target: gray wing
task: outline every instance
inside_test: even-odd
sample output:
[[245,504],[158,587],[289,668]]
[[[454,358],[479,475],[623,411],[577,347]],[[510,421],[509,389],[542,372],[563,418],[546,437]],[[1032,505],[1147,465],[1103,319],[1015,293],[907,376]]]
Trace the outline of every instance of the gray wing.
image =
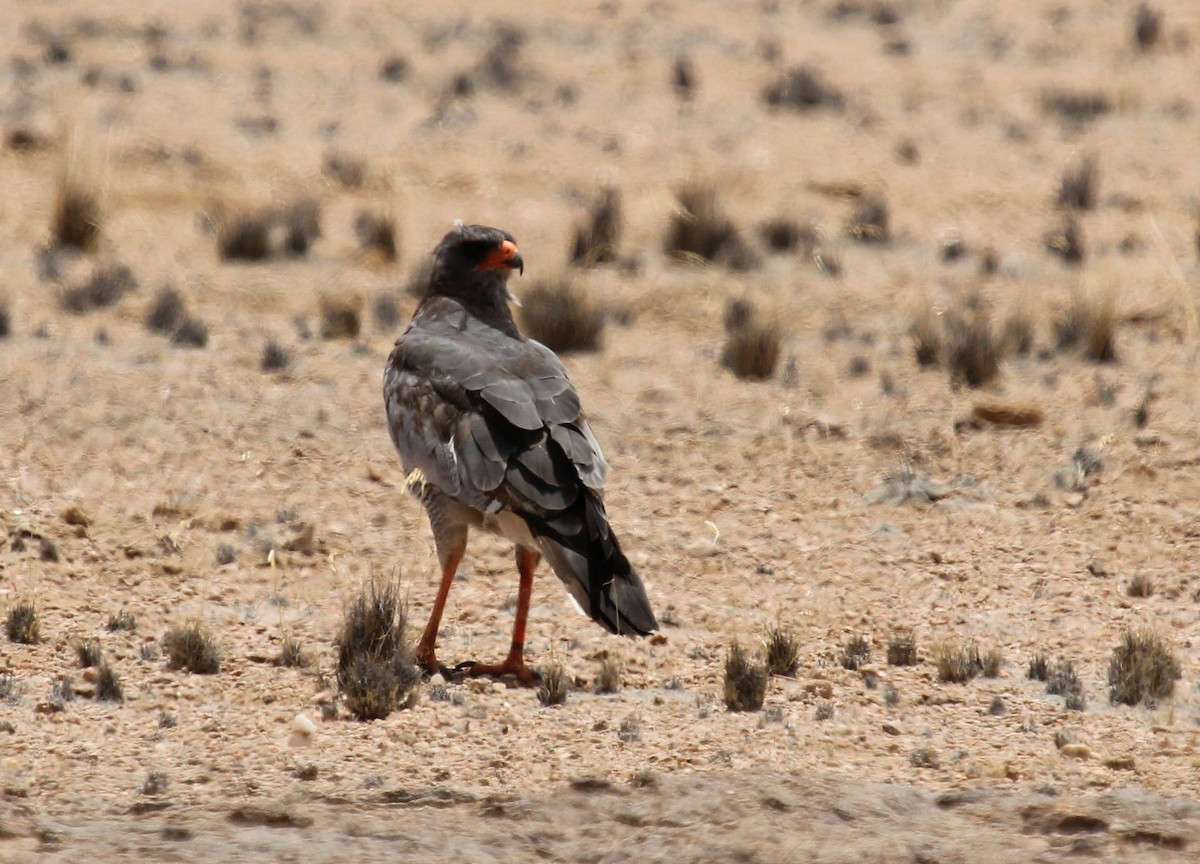
[[419,468],[426,482],[481,513],[509,508],[548,516],[572,506],[584,487],[601,493],[608,466],[581,410],[578,396],[558,358],[538,342],[513,339],[464,315],[455,319],[416,320],[397,342],[385,369],[384,392],[389,430],[407,473]]

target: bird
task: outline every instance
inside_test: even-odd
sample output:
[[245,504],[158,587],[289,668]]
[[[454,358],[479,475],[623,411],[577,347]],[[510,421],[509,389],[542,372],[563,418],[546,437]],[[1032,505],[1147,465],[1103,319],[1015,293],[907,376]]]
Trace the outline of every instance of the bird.
[[[607,463],[562,362],[551,350],[520,332],[510,307],[509,276],[515,271],[523,275],[525,262],[511,233],[484,225],[457,224],[436,247],[429,284],[407,328],[397,340],[384,368],[383,391],[389,433],[405,473],[404,488],[421,502],[429,519],[442,576],[427,624],[413,658],[429,674],[511,677],[524,686],[535,686],[539,676],[524,663],[524,645],[535,570],[543,557],[581,611],[609,632],[629,637],[648,636],[659,627],[641,577],[627,558],[608,520],[604,497]],[[437,660],[436,641],[447,598],[473,529],[499,535],[514,543],[519,585],[511,646],[507,657],[498,664],[462,663],[450,670]]]

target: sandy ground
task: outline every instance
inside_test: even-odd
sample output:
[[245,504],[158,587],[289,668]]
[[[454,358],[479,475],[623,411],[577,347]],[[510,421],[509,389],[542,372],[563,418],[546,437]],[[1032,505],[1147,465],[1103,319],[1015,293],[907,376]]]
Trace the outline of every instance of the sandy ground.
[[[12,326],[0,345],[0,607],[32,599],[41,617],[41,642],[0,644],[9,690],[0,712],[0,856],[6,860],[533,860],[1052,860],[1067,854],[1111,860],[1184,860],[1200,845],[1200,609],[1200,385],[1197,374],[1196,77],[1200,9],[1162,2],[1162,36],[1149,52],[1133,43],[1133,4],[1053,3],[603,3],[575,8],[351,3],[40,3],[19,1],[1,24],[0,279]],[[533,692],[475,680],[372,724],[323,716],[343,606],[372,575],[398,575],[419,627],[438,580],[427,524],[406,494],[384,424],[379,375],[400,324],[381,327],[370,312],[380,296],[414,307],[403,287],[454,218],[499,225],[517,236],[527,264],[514,292],[565,270],[572,226],[602,183],[623,193],[625,265],[569,275],[613,313],[602,351],[566,358],[610,462],[609,511],[665,625],[660,639],[624,643],[579,616],[548,572],[536,584],[527,654],[534,665],[561,659],[576,687],[563,707],[542,708]],[[676,186],[710,182],[753,246],[758,222],[781,215],[816,227],[819,255],[767,255],[749,272],[669,261],[660,251]],[[1000,322],[1021,310],[1035,323],[1035,345],[983,392],[952,387],[945,370],[918,368],[907,330],[917,311],[954,312],[977,298]],[[452,593],[440,644],[444,660],[499,659],[507,645],[517,582],[507,547],[478,537]],[[210,216],[216,208],[281,206],[304,196],[319,202],[322,234],[303,258],[232,264],[217,257]],[[733,638],[755,647],[772,622],[792,627],[802,644],[798,677],[771,679],[763,712],[729,713],[721,702],[724,651]],[[1136,708],[1109,704],[1108,658],[1127,627],[1153,625],[1182,663],[1174,697]],[[784,326],[784,362],[769,382],[744,383],[719,366],[725,302],[749,296]],[[105,213],[98,248],[87,256],[45,255],[56,187],[65,171],[96,185]],[[1098,203],[1079,215],[1087,256],[1071,268],[1046,251],[1043,236],[1064,224],[1054,200],[1063,169],[1091,155],[1099,167]],[[1055,349],[1054,326],[1075,297],[1116,304],[1118,362],[1098,365]],[[171,671],[145,647],[188,618],[209,627],[223,654],[214,677]],[[143,324],[156,292],[169,283],[208,329],[207,348],[178,347]],[[768,110],[760,94],[787,67],[817,69],[840,103],[810,111]],[[60,307],[61,292],[115,262],[131,267],[139,286],[112,306],[77,315]],[[932,648],[948,639],[1003,652],[999,678],[939,683]],[[882,479],[907,471],[939,483],[974,478],[937,504],[870,503]],[[1035,653],[1075,663],[1086,707],[1074,712],[1025,672]],[[395,216],[400,260],[390,264],[358,251],[354,220],[363,208]],[[861,193],[879,192],[890,204],[890,243],[854,243],[844,228]],[[124,704],[97,702],[74,646],[95,636],[124,686]],[[981,399],[1036,406],[1046,419],[1034,428],[977,428],[961,422]],[[365,326],[357,339],[320,339],[319,297],[361,297]],[[1068,122],[1045,105],[1053,92],[1102,96],[1111,110],[1090,122]],[[521,28],[508,84],[479,65],[501,24]],[[1053,477],[1085,445],[1104,465],[1079,491],[1059,489]],[[913,628],[923,662],[889,667],[884,647],[896,628]],[[616,653],[626,667],[618,694],[591,692],[601,658]],[[321,170],[330,153],[364,164],[362,183],[349,189]],[[316,665],[288,670],[274,664],[284,638],[298,638]],[[670,86],[674,57],[689,56],[698,82],[688,101]],[[874,648],[864,669],[845,670],[837,658],[854,635]],[[271,338],[292,355],[285,371],[262,373],[259,358]],[[50,690],[67,675],[82,693],[55,711]],[[122,609],[137,617],[134,633],[105,629]],[[400,81],[379,74],[397,56],[408,62]],[[473,95],[451,95],[458,74],[472,78]],[[1153,583],[1149,597],[1128,595],[1136,576]],[[968,254],[942,260],[953,235]],[[1149,391],[1146,425],[1133,417]]]

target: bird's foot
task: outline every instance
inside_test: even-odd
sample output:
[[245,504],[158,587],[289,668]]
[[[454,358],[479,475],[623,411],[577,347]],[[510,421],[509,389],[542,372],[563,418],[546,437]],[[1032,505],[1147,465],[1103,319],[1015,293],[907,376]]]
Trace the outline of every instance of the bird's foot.
[[499,679],[512,678],[521,686],[528,687],[538,687],[542,682],[540,674],[526,666],[522,658],[515,658],[511,657],[499,664],[484,664],[473,661],[467,661],[456,666],[454,672],[469,677],[490,677]]

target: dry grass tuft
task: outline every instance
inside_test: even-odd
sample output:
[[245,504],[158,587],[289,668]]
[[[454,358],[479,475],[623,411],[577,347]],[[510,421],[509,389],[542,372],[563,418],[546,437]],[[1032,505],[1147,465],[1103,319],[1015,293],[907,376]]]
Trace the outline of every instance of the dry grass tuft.
[[1110,701],[1115,704],[1137,705],[1140,701],[1150,705],[1156,700],[1169,697],[1173,694],[1176,682],[1182,675],[1180,662],[1164,638],[1150,629],[1137,629],[1126,632],[1112,654],[1109,669]]
[[231,214],[220,218],[217,233],[217,244],[219,256],[223,260],[233,260],[255,262],[266,260],[270,254],[270,240],[271,218],[269,213],[245,211]]
[[77,314],[83,314],[92,310],[115,305],[127,293],[137,291],[138,283],[131,269],[123,264],[98,267],[87,282],[64,290],[59,296],[60,307],[65,311]]
[[110,702],[123,703],[125,700],[122,686],[118,675],[108,662],[103,661],[97,666],[96,687],[95,694],[97,699]]
[[280,343],[272,339],[265,344],[260,362],[260,367],[262,371],[266,372],[284,369],[291,363],[290,353]]
[[678,206],[673,214],[663,246],[667,253],[679,259],[694,259],[721,264],[735,271],[746,271],[758,265],[757,257],[742,238],[737,228],[726,214],[713,186],[694,182],[679,189],[676,194]]
[[1056,201],[1059,206],[1070,209],[1088,210],[1093,208],[1097,200],[1098,170],[1097,160],[1094,155],[1088,155],[1064,171],[1061,179]]
[[1054,325],[1057,347],[1060,351],[1077,348],[1083,357],[1093,362],[1102,363],[1115,362],[1118,358],[1116,343],[1117,316],[1114,299],[1111,294],[1098,298],[1077,294],[1063,315]]
[[1066,124],[1078,125],[1088,123],[1112,111],[1114,106],[1109,96],[1101,91],[1070,90],[1063,88],[1050,88],[1043,92],[1040,105],[1045,113],[1055,115]]
[[852,239],[862,243],[885,243],[890,240],[889,217],[889,209],[886,200],[881,194],[876,193],[863,196],[859,201],[846,226],[846,235]]
[[820,73],[810,66],[797,66],[789,69],[764,88],[762,92],[763,101],[769,106],[804,111],[825,107],[837,110],[843,106],[842,95],[825,83]]
[[937,366],[941,360],[943,348],[943,339],[938,317],[931,307],[925,306],[914,318],[909,329],[909,334],[912,341],[915,358],[919,366],[924,367]]
[[595,683],[595,692],[601,694],[614,693],[620,690],[622,682],[623,665],[619,657],[612,654],[606,654],[601,660]]
[[1003,662],[1004,656],[1002,651],[998,647],[994,647],[987,650],[982,657],[982,667],[981,671],[984,678],[993,679],[998,678]]
[[145,324],[149,330],[161,333],[172,333],[182,324],[186,317],[186,306],[183,296],[173,287],[168,285],[160,288],[146,315]]
[[413,662],[406,632],[408,614],[399,599],[399,585],[394,581],[381,581],[373,579],[346,608],[341,631],[337,640],[338,655],[337,678],[347,708],[358,720],[383,719],[406,700],[420,680],[420,674]]
[[1014,308],[1005,319],[999,339],[999,346],[1002,356],[1027,356],[1033,349],[1035,336],[1033,319],[1030,313],[1024,308]]
[[304,650],[299,640],[294,637],[288,636],[283,639],[278,665],[287,668],[302,668],[311,665],[311,659]]
[[217,674],[220,670],[219,651],[211,634],[199,621],[193,620],[171,628],[163,638],[163,646],[167,654],[169,669],[183,669],[196,674]]
[[542,683],[537,692],[537,697],[540,704],[547,707],[563,704],[566,700],[569,690],[568,681],[564,665],[558,659],[552,659],[548,665],[540,670]]
[[870,662],[871,650],[869,642],[862,635],[856,635],[847,641],[838,660],[844,669],[855,671],[859,669]]
[[720,360],[721,365],[731,371],[739,378],[746,380],[765,380],[772,376],[782,353],[783,332],[779,321],[773,317],[767,321],[761,321],[754,304],[746,299],[732,300],[726,306],[724,324],[727,334]]
[[585,267],[615,261],[623,222],[620,194],[614,187],[605,187],[591,204],[586,221],[575,227],[570,259],[572,264]]
[[1132,576],[1127,585],[1126,590],[1127,595],[1134,598],[1146,598],[1152,596],[1154,592],[1154,583],[1151,577],[1140,573]]
[[520,314],[524,332],[555,352],[594,351],[601,347],[605,318],[603,310],[593,303],[585,293],[575,288],[572,282],[563,275],[552,279],[539,281],[523,296]]
[[944,316],[945,335],[944,356],[953,386],[964,385],[971,388],[983,387],[990,383],[999,375],[1001,350],[992,332],[989,316],[984,309],[969,310],[965,315],[951,314]]
[[394,217],[390,214],[373,212],[364,210],[357,215],[354,228],[360,249],[367,253],[378,255],[383,261],[391,263],[397,260],[397,230]]
[[218,204],[214,205],[218,254],[222,260],[260,262],[275,256],[298,257],[306,255],[314,241],[321,236],[319,203],[315,199],[304,198],[279,207],[270,208]]
[[323,339],[357,338],[360,332],[363,302],[361,296],[354,294],[335,294],[323,293],[319,299],[321,326],[321,335]]
[[117,613],[114,613],[110,616],[106,625],[107,630],[111,632],[134,632],[137,627],[136,617],[130,612],[123,610]]
[[322,163],[322,173],[327,177],[345,189],[352,190],[360,189],[364,184],[367,173],[367,166],[364,159],[342,152],[334,150],[326,153]]
[[778,622],[768,627],[765,640],[766,666],[768,674],[786,677],[795,677],[799,664],[800,643],[797,636],[791,628]]
[[977,647],[974,643],[967,643],[960,641],[946,640],[935,644],[933,651],[933,659],[937,669],[939,681],[951,683],[965,683],[978,675],[982,670],[983,666]]
[[752,660],[736,640],[728,648],[725,665],[724,686],[724,701],[730,711],[755,711],[760,710],[764,701],[769,672],[766,663],[760,660]]
[[888,664],[894,666],[916,666],[920,661],[915,633],[909,628],[894,630],[889,637],[886,654]]
[[209,334],[207,325],[201,320],[187,315],[173,333],[170,340],[170,345],[202,349],[207,346]]
[[76,651],[79,668],[97,667],[102,663],[102,650],[99,640],[94,638],[90,638],[81,641],[76,644]]
[[1081,229],[1077,220],[1072,216],[1067,216],[1061,228],[1047,232],[1042,239],[1046,250],[1057,256],[1065,263],[1072,265],[1078,265],[1084,260],[1085,251]]
[[6,616],[5,623],[6,632],[10,641],[23,644],[36,644],[40,639],[40,620],[36,609],[32,602],[22,600],[10,608]]
[[12,326],[12,318],[10,304],[7,296],[0,294],[0,340],[11,336]]
[[78,167],[66,169],[61,175],[57,186],[51,225],[53,240],[57,245],[76,248],[84,252],[91,252],[96,248],[103,224],[103,213],[100,193],[91,174]]
[[1037,653],[1030,661],[1028,669],[1027,676],[1030,680],[1046,681],[1049,674],[1049,665],[1047,657],[1043,654]]
[[784,217],[779,217],[763,221],[758,227],[758,234],[764,246],[772,253],[789,253],[803,250],[808,255],[820,245],[820,237],[816,228],[811,224],[802,225],[791,219]]

